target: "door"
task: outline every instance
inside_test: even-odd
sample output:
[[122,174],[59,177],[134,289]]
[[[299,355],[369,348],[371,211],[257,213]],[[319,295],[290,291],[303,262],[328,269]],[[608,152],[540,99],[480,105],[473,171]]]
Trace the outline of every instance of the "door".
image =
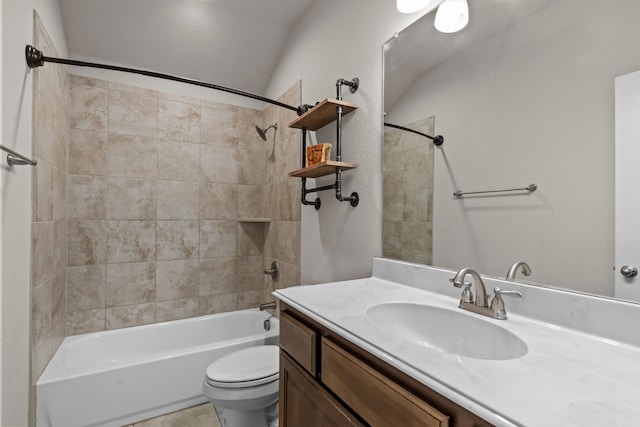
[[627,300],[640,302],[640,276],[636,273],[640,266],[640,71],[615,78],[615,273],[615,297]]

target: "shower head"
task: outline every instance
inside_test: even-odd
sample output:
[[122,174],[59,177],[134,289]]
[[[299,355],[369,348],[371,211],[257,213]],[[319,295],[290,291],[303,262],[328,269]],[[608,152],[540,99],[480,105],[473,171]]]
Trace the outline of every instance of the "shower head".
[[266,132],[271,128],[275,128],[273,129],[277,130],[278,126],[276,122],[275,124],[267,127],[268,128],[263,129],[256,125],[256,130],[259,136],[265,141],[267,141]]

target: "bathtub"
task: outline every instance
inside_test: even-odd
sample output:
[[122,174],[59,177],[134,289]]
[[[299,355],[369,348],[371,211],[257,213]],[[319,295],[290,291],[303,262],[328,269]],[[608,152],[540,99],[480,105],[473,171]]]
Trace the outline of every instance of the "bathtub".
[[[208,401],[200,392],[207,366],[219,357],[235,350],[252,346],[278,343],[279,321],[264,310],[248,309],[181,320],[67,337],[62,343],[36,384],[37,408],[37,427],[112,426],[117,427],[189,407]],[[269,318],[270,328],[267,332],[263,324]]]

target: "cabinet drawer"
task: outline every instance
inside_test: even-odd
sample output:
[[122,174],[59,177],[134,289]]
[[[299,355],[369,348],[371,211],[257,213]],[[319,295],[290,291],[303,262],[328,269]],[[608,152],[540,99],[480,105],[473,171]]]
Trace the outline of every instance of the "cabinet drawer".
[[279,342],[282,349],[283,349],[305,369],[315,377],[316,373],[317,333],[296,319],[292,317],[285,312],[281,312],[280,317],[280,333]]
[[394,425],[406,427],[414,426],[427,427],[449,427],[449,417],[443,414],[404,388],[371,367],[331,341],[322,338],[321,363],[322,368],[321,381],[325,384],[342,400],[372,426],[389,426]]
[[326,391],[322,387],[315,379],[311,377],[285,353],[281,351],[280,362],[280,427],[365,427],[357,418]]

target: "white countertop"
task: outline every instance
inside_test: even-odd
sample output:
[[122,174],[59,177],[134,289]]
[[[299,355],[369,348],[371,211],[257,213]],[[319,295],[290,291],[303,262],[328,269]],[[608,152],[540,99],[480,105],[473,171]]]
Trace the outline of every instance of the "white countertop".
[[[406,343],[381,330],[365,316],[367,309],[373,305],[388,302],[411,302],[458,310],[456,298],[375,277],[317,285],[292,287],[274,292],[276,297],[337,333],[486,420],[498,426],[640,426],[640,347],[585,333],[509,312],[510,300],[506,300],[508,320],[496,320],[463,311],[469,315],[504,327],[519,337],[529,346],[526,355],[517,359],[493,361],[468,358]],[[621,327],[638,328],[637,324],[628,324]]]

